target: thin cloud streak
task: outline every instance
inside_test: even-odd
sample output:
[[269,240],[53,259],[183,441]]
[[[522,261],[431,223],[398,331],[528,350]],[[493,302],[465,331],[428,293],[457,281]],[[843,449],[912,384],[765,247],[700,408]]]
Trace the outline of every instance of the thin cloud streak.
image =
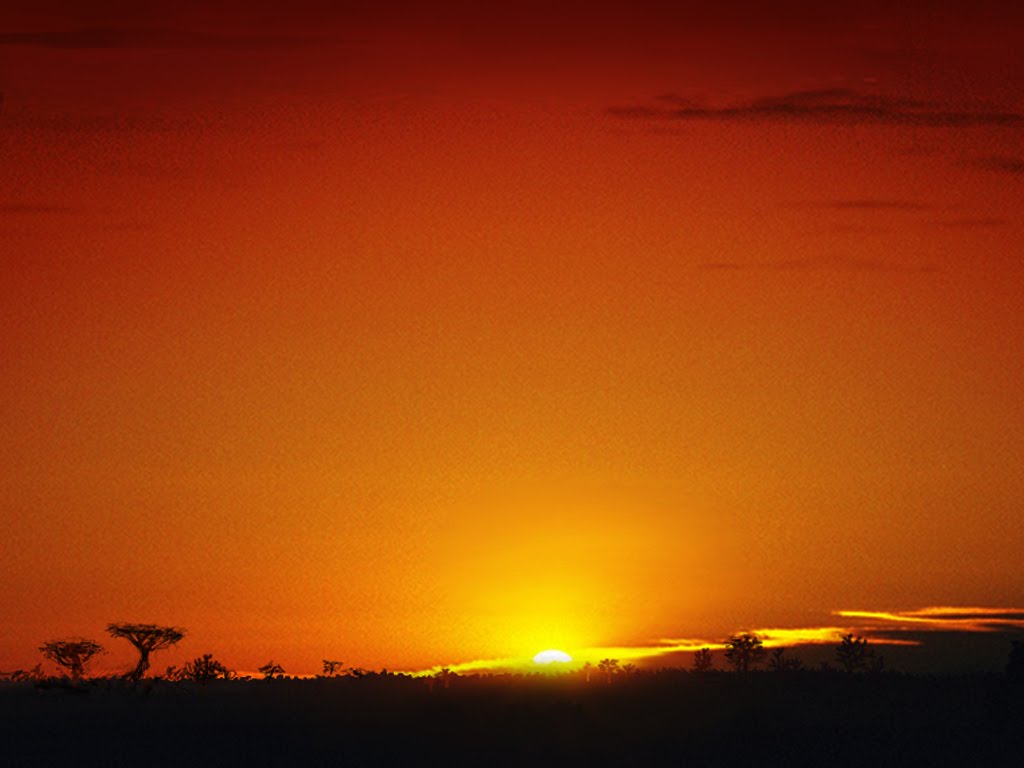
[[980,158],[971,163],[972,166],[980,169],[1018,176],[1024,175],[1024,158],[1008,156],[997,156],[999,155]]
[[940,631],[987,632],[998,632],[1010,629],[1024,629],[1024,609],[1012,608],[964,607],[939,606],[899,612],[851,610],[837,611],[835,615],[845,618],[882,622],[873,626],[877,629],[881,629],[888,625],[911,625],[918,630],[923,629]]
[[950,229],[986,229],[1002,227],[1009,223],[1007,219],[992,217],[978,217],[976,218],[965,217],[945,220],[939,220],[932,222],[935,226]]
[[937,271],[933,266],[907,266],[879,260],[847,257],[833,258],[799,259],[766,262],[737,262],[733,261],[703,262],[696,265],[697,269],[705,271],[760,271],[773,272],[806,271],[874,272],[931,273]]
[[724,107],[694,106],[673,98],[668,106],[614,106],[607,109],[610,115],[621,119],[679,121],[710,121],[760,123],[770,122],[951,128],[984,127],[1016,127],[1024,125],[1024,114],[1015,111],[967,110],[935,102],[903,97],[867,93],[850,89],[822,89],[799,91]]
[[0,32],[0,46],[46,48],[64,50],[187,50],[201,49],[229,51],[251,51],[302,47],[340,42],[327,37],[286,34],[228,34],[169,27],[134,27],[96,26],[61,30]]
[[854,198],[850,199],[840,199],[809,202],[805,204],[810,207],[838,210],[869,211],[901,211],[914,212],[935,210],[935,206],[919,202],[891,199],[865,198]]

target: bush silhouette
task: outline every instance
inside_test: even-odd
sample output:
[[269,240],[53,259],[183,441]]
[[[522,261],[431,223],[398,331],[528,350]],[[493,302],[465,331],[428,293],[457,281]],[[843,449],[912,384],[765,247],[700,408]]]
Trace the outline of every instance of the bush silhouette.
[[173,667],[167,669],[167,678],[174,680],[187,680],[204,683],[217,679],[234,679],[235,673],[220,662],[214,659],[212,654],[207,653],[185,664],[181,670],[177,670]]

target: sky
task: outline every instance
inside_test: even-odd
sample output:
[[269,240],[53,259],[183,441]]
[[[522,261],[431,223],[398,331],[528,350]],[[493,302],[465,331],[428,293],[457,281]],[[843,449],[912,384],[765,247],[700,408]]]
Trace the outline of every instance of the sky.
[[1024,60],[1018,48],[1024,9],[994,2],[435,2],[145,3],[14,2],[0,9],[0,469],[0,671],[35,664],[43,640],[79,635],[107,642],[100,669],[129,667],[132,655],[103,631],[114,620],[169,624],[189,631],[181,646],[154,659],[157,668],[208,652],[241,670],[275,659],[291,672],[315,673],[324,657],[371,669],[494,668],[558,647],[582,659],[612,654],[644,664],[689,663],[683,651],[744,629],[866,632],[876,642],[928,643],[931,636],[1003,636],[1024,626],[1020,500],[1024,495],[1024,268],[1020,256],[1024,202]]

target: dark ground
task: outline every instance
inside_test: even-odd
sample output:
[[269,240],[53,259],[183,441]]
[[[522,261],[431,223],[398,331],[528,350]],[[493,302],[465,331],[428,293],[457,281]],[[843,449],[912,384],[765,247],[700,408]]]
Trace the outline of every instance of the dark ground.
[[119,682],[97,681],[73,688],[53,682],[44,688],[30,682],[0,684],[0,766],[357,766],[376,765],[585,766],[654,765],[847,766],[911,765],[1024,766],[1024,686],[1001,675],[914,677],[891,674],[853,677],[827,673],[690,674],[670,671],[607,683],[566,678],[457,678],[449,689],[398,676],[307,680],[217,681],[204,685],[147,681],[134,689]]

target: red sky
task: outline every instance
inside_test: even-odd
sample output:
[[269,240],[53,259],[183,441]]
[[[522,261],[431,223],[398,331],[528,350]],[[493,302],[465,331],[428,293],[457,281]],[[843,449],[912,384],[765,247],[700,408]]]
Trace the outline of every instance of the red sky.
[[1024,59],[1018,51],[1022,12],[999,3],[618,3],[380,3],[196,4],[72,3],[7,3],[0,13],[0,362],[0,535],[4,543],[0,669],[34,664],[41,641],[69,634],[101,638],[107,621],[169,622],[190,630],[173,662],[208,651],[245,670],[274,657],[292,671],[314,671],[325,656],[363,667],[413,669],[483,659],[528,657],[544,648],[636,647],[667,638],[719,638],[739,628],[833,626],[838,610],[893,612],[932,606],[1022,606],[1020,498],[1024,497],[1024,271],[1020,257],[1024,187]]

